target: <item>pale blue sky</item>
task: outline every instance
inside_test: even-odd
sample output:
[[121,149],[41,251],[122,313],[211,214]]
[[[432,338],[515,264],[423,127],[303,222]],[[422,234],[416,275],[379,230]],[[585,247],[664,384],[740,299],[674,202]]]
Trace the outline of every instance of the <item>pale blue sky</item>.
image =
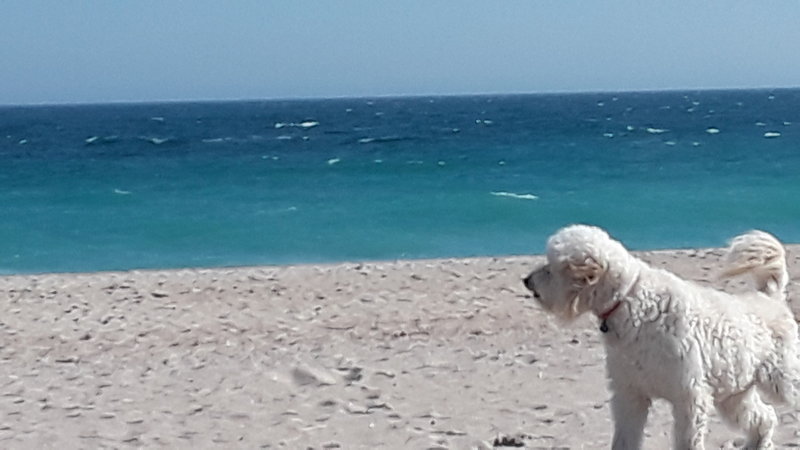
[[684,0],[663,1],[565,0],[495,1],[272,0],[254,1],[167,0],[0,0],[0,104],[215,99],[235,99],[433,94],[681,89],[800,86],[800,1]]

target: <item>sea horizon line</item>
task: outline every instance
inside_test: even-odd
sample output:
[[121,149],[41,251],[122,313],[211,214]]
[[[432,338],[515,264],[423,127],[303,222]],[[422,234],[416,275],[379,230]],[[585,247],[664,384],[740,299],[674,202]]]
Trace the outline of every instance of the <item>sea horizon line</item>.
[[624,89],[572,90],[520,91],[489,91],[467,92],[423,93],[390,93],[369,95],[365,94],[318,96],[313,95],[309,96],[242,97],[201,98],[147,99],[138,100],[126,99],[90,101],[49,101],[18,103],[10,103],[0,102],[0,108],[72,107],[77,106],[117,106],[134,105],[138,106],[155,105],[186,104],[241,103],[276,102],[291,102],[345,100],[402,99],[431,98],[495,97],[550,96],[636,94],[646,94],[696,92],[779,91],[790,91],[800,89],[800,84],[795,86],[714,87],[692,87]]

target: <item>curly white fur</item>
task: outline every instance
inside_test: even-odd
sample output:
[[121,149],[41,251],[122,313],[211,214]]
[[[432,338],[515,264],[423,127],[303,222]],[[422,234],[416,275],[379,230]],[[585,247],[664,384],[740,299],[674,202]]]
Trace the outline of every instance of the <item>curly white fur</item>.
[[753,277],[757,290],[777,299],[785,300],[785,292],[789,279],[786,263],[785,250],[775,237],[762,231],[755,230],[736,237],[731,241],[726,261],[726,269],[722,276],[733,276],[748,273]]
[[574,224],[559,231],[548,240],[547,263],[530,274],[524,283],[546,310],[567,321],[587,311],[604,318],[604,342],[607,353],[607,369],[613,394],[611,403],[615,426],[612,449],[636,449],[641,447],[648,410],[653,399],[665,399],[673,405],[675,449],[703,449],[707,427],[707,415],[713,407],[729,422],[747,433],[746,449],[772,448],[772,433],[778,421],[774,409],[762,400],[762,396],[772,402],[796,402],[796,387],[800,379],[798,327],[785,300],[785,289],[788,279],[783,246],[769,234],[757,230],[735,238],[729,251],[727,275],[751,274],[756,283],[756,291],[734,295],[685,280],[665,270],[654,268],[632,255],[600,228]]

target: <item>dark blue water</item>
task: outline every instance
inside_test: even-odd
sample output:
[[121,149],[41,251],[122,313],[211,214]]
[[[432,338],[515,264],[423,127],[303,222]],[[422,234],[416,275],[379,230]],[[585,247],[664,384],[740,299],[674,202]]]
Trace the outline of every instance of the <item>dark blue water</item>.
[[786,241],[800,243],[800,90],[729,91],[354,99],[287,101],[12,107],[0,108],[0,271],[7,273],[265,264],[381,259],[540,253],[547,236],[563,225],[579,222],[601,225],[634,249],[723,245],[731,235],[753,228],[767,229]]

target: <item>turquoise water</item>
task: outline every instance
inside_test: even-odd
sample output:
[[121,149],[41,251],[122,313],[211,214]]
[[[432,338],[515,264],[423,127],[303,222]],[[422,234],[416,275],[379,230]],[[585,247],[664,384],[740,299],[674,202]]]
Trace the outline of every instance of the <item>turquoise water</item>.
[[579,222],[601,225],[634,249],[723,245],[732,235],[755,227],[771,231],[785,241],[800,242],[800,90],[731,91],[351,99],[286,101],[13,107],[0,107],[0,272],[13,273],[324,262],[355,260],[541,253],[546,237],[562,225]]

